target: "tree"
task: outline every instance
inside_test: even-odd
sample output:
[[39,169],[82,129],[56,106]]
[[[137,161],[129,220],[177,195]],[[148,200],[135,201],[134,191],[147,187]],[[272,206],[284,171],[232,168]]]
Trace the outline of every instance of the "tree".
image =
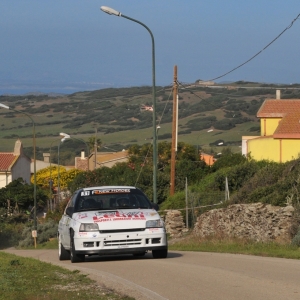
[[[73,191],[79,187],[99,185],[133,185],[138,187],[144,191],[147,196],[151,199],[153,195],[153,174],[152,153],[153,149],[150,143],[142,145],[133,145],[128,149],[129,157],[128,163],[121,163],[117,164],[111,168],[107,168],[103,167],[95,170],[82,173],[76,176],[73,181],[69,184],[69,188]],[[177,180],[178,189],[184,189],[185,179],[187,177],[190,183],[198,182],[210,170],[203,160],[201,161],[194,146],[179,142],[178,147],[176,169],[178,179]],[[167,142],[163,142],[158,144],[158,162],[157,187],[158,203],[163,202],[169,194],[170,180],[171,143]]]
[[95,142],[97,146],[97,150],[101,148],[102,142],[100,138],[95,139],[97,138],[94,136],[92,136],[88,138],[88,142],[87,142],[89,149],[90,152],[93,152],[95,148]]
[[[15,180],[10,183],[5,187],[0,190],[0,206],[5,208],[9,212],[13,212],[18,213],[26,211],[29,207],[33,207],[34,203],[33,195],[34,193],[34,186],[25,183],[22,178],[18,178],[20,179]],[[48,197],[46,192],[37,185],[37,207],[42,207],[46,202]]]
[[231,149],[230,148],[226,148],[222,150],[222,154],[220,158],[219,157],[215,163],[214,163],[212,167],[212,171],[216,171],[219,169],[227,167],[231,167],[237,165],[238,165],[247,161],[247,158],[240,153],[232,153]]

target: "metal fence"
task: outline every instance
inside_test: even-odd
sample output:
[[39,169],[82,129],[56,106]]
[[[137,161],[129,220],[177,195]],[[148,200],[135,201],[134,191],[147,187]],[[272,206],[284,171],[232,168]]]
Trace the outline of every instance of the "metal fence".
[[228,199],[224,194],[224,192],[192,192],[187,189],[186,194],[186,207],[181,209],[168,209],[160,212],[165,212],[174,210],[178,210],[182,212],[183,218],[187,229],[188,228],[193,228],[196,222],[198,217],[203,213],[214,208],[221,208]]

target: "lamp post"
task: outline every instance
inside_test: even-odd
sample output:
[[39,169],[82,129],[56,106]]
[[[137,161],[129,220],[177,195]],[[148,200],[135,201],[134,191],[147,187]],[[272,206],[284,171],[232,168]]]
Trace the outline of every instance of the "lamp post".
[[53,140],[50,145],[50,155],[49,159],[50,163],[50,177],[49,184],[50,200],[50,209],[52,212],[52,189],[53,185],[52,174],[51,157],[51,153],[52,145],[54,142],[58,141],[58,139],[54,140]]
[[60,150],[60,146],[65,140],[70,138],[70,135],[69,135],[65,133],[60,133],[60,136],[64,136],[63,137],[58,145],[58,184],[57,182],[58,186],[58,202],[60,202],[60,164],[59,160],[60,156],[59,152]]
[[108,14],[117,16],[125,18],[129,20],[137,23],[143,26],[149,33],[151,37],[152,43],[152,85],[153,107],[153,202],[157,204],[157,145],[156,141],[157,137],[156,126],[156,107],[155,74],[155,48],[154,39],[153,35],[151,31],[146,25],[139,21],[122,14],[119,12],[113,9],[106,6],[101,6],[101,10],[106,13]]
[[[64,133],[60,133],[61,136],[64,136],[64,138],[69,138],[77,140],[83,142],[85,144],[87,151],[87,157],[89,157],[89,149],[88,145],[83,139],[75,138],[72,136],[71,138],[71,135]],[[88,162],[88,171],[89,169],[89,160]]]
[[31,120],[33,129],[33,151],[34,169],[34,229],[36,232],[37,228],[37,207],[36,209],[37,204],[37,200],[36,182],[36,146],[35,127],[35,123],[31,116],[25,112],[10,108],[10,107],[1,103],[0,102],[0,107],[10,110],[26,115]]
[[[58,145],[58,200],[60,200],[60,163],[59,161],[60,157],[59,153],[60,149],[61,142],[62,143],[67,139],[74,139],[80,141],[84,143],[87,149],[87,154],[89,158],[89,148],[87,144],[84,140],[72,137],[69,134],[63,133],[61,131],[60,136],[62,136],[63,137]],[[89,161],[88,163],[88,171],[89,169]],[[50,170],[51,172],[51,167]]]

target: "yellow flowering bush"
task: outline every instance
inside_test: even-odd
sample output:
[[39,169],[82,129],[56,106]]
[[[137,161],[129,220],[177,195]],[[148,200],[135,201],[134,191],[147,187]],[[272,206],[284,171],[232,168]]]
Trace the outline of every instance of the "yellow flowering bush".
[[[36,181],[37,185],[44,187],[49,187],[50,181],[51,178],[53,182],[53,187],[57,187],[58,185],[58,166],[52,166],[40,170],[36,172]],[[68,171],[67,171],[65,167],[61,166],[59,166],[59,177],[60,187],[62,188],[66,188],[69,182],[70,182],[74,179],[76,175],[83,171],[75,168]],[[31,183],[34,183],[34,175],[32,175],[31,178]]]

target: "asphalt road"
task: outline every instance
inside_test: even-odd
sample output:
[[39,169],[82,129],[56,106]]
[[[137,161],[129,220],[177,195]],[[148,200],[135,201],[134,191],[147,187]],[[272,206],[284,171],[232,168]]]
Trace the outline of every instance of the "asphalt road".
[[22,256],[31,257],[67,268],[71,270],[76,269],[89,274],[91,278],[95,280],[101,284],[141,300],[163,300],[167,299],[174,300],[192,300],[199,299],[208,300],[225,299],[232,300],[260,299],[267,300],[300,299],[300,261],[296,260],[239,255],[189,252],[170,251],[167,259],[152,259],[151,252],[142,258],[135,258],[128,256],[87,257],[86,262],[73,264],[69,261],[58,261],[57,250],[20,250],[8,249],[7,252]]

